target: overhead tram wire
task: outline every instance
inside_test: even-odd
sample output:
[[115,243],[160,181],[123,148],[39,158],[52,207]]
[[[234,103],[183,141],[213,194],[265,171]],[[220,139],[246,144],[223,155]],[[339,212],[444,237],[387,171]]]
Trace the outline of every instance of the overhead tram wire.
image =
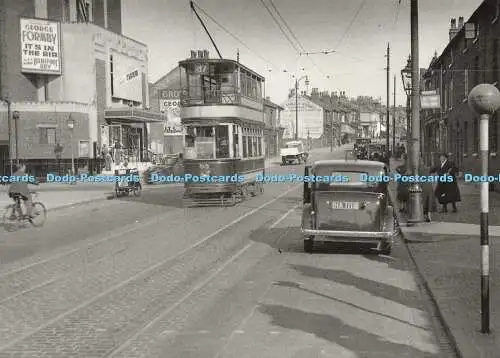
[[[269,1],[273,9],[276,13],[292,37],[293,37],[297,44],[292,41],[289,36],[283,28],[283,27],[271,10],[266,4],[264,0],[260,0],[261,3],[270,15],[282,33],[300,57],[301,54],[306,52],[304,48],[299,40],[285,20],[275,5],[272,0]],[[326,76],[322,70],[320,69],[312,58],[309,58],[314,67],[324,76]]]
[[230,36],[238,42],[250,52],[267,64],[278,70],[279,70],[279,66],[277,66],[270,61],[260,55],[254,51],[240,39],[229,30],[222,25],[202,8],[197,4],[193,1],[193,5],[210,20]]
[[359,15],[359,14],[364,6],[366,4],[367,0],[363,0],[362,2],[356,11],[348,26],[346,30],[343,34],[338,42],[336,48],[335,46],[335,51],[337,51],[340,47],[345,39],[354,23]]
[[265,3],[264,0],[260,0],[261,4],[263,5],[274,21],[282,33],[294,49],[298,54],[300,53],[300,49],[297,46],[290,38],[279,22],[276,18],[275,16],[269,8]]

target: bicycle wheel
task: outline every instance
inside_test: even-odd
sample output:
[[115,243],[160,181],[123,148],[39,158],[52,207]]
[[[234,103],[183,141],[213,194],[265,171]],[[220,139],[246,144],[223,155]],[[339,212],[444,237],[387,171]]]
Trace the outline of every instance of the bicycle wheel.
[[44,205],[40,202],[34,202],[33,205],[32,214],[33,218],[30,221],[31,224],[36,227],[41,227],[45,223],[47,216],[47,211]]
[[16,206],[15,204],[11,204],[5,207],[2,220],[3,220],[3,224],[5,228],[5,229],[9,230],[15,227],[19,224],[19,220],[18,216],[16,212]]

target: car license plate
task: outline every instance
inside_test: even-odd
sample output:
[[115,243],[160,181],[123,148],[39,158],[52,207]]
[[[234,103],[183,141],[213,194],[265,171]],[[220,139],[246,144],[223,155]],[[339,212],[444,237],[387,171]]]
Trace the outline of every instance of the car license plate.
[[359,203],[357,202],[352,202],[338,201],[334,201],[331,203],[331,207],[332,209],[349,210],[358,210],[359,208]]

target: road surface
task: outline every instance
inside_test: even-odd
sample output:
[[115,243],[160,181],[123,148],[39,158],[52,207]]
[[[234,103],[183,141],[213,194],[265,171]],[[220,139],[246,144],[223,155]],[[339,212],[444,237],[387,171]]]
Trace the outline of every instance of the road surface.
[[[426,299],[421,293],[410,269],[404,247],[398,243],[391,258],[349,248],[319,247],[313,255],[303,253],[300,231],[301,186],[295,183],[266,184],[264,194],[231,208],[181,208],[182,186],[156,187],[139,198],[104,201],[53,212],[43,228],[25,228],[13,233],[1,233],[0,246],[0,357],[78,357],[257,358],[452,357],[437,342]],[[303,166],[274,166],[273,173],[302,172]],[[338,152],[317,154],[315,159],[344,156]]]

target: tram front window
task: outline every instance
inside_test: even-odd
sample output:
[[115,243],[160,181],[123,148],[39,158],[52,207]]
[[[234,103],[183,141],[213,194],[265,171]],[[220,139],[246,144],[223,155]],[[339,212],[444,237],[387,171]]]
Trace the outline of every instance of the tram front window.
[[207,127],[188,127],[185,140],[186,152],[186,159],[206,159],[229,158],[229,143],[228,126],[221,126],[211,127],[205,126]]

